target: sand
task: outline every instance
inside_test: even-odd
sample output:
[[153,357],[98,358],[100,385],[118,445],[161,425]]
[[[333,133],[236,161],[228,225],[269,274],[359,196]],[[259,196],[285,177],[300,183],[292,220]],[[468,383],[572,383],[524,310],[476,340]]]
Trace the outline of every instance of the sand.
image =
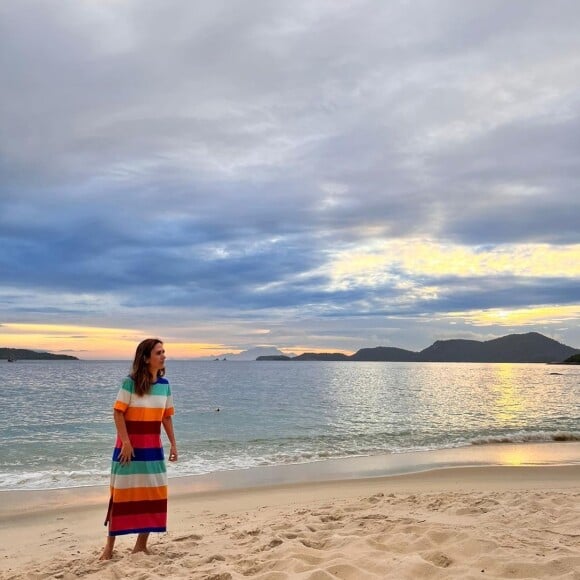
[[4,493],[1,511],[0,578],[82,578],[117,579],[192,578],[219,580],[248,578],[274,580],[290,578],[320,580],[335,578],[359,580],[374,578],[413,579],[430,578],[556,578],[580,580],[580,465],[560,466],[455,467],[399,476],[305,483],[190,493],[183,481],[170,501],[169,533],[151,536],[151,555],[130,554],[134,536],[118,537],[115,558],[109,562],[97,561],[106,535],[102,525],[107,490],[94,488],[68,495],[63,492],[34,493],[18,504],[18,493]]

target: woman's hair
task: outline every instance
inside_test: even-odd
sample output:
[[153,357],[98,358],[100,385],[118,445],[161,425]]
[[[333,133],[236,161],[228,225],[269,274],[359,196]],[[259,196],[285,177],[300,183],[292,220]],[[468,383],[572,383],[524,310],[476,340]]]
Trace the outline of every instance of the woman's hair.
[[[147,361],[150,359],[151,353],[157,344],[163,344],[161,340],[156,338],[149,338],[142,341],[137,347],[130,376],[133,380],[135,388],[135,393],[140,397],[150,392],[152,382]],[[164,376],[165,372],[163,368],[157,371],[157,378]]]

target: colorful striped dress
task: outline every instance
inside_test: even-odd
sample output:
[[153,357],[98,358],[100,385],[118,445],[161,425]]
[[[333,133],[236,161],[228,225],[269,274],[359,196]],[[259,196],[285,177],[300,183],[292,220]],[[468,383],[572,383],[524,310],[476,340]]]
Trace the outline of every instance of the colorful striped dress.
[[169,383],[165,378],[159,378],[151,388],[150,393],[140,397],[134,393],[134,381],[128,377],[123,382],[113,408],[123,413],[129,437],[134,450],[134,456],[129,464],[123,465],[118,461],[122,445],[120,438],[117,438],[112,460],[111,479],[111,495],[105,525],[109,524],[109,535],[113,536],[132,533],[165,532],[167,517],[167,476],[161,437],[162,420],[174,414],[173,400]]

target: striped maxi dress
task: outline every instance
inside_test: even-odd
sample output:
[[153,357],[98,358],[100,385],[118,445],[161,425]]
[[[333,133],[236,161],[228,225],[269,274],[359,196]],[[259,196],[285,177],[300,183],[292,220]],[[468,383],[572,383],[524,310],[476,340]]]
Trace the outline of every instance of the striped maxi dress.
[[134,381],[128,376],[123,382],[113,408],[123,413],[129,437],[134,450],[134,456],[129,464],[122,465],[119,460],[122,444],[118,436],[112,458],[111,479],[111,495],[105,525],[109,525],[109,535],[114,536],[133,533],[165,532],[167,517],[167,476],[161,437],[162,420],[174,414],[173,400],[169,383],[165,378],[160,378],[152,385],[150,393],[140,397],[134,393]]

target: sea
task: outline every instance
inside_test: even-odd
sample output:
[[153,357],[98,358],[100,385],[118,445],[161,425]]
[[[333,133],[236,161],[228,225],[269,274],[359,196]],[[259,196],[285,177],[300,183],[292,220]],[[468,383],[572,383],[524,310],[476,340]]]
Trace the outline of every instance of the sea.
[[[206,474],[259,467],[309,463],[337,459],[508,443],[580,441],[580,367],[534,364],[423,363],[288,361],[167,361],[166,376],[171,384],[176,410],[174,423],[180,457],[178,464],[168,464],[169,477]],[[0,490],[52,489],[108,484],[115,433],[111,409],[122,379],[129,373],[129,361],[1,361],[3,403],[0,407]]]

